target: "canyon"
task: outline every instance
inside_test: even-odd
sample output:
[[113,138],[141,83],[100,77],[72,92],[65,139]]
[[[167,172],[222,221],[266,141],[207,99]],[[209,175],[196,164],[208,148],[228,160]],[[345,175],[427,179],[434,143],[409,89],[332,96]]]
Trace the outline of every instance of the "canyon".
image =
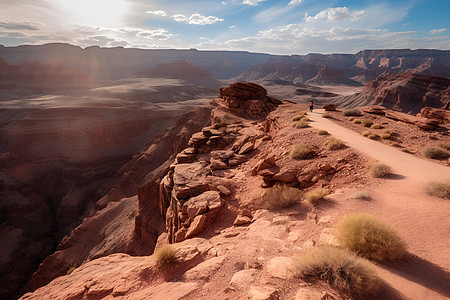
[[[202,261],[224,259],[212,253],[221,249],[214,240],[241,230],[234,222],[245,224],[266,224],[255,215],[259,208],[256,203],[241,201],[251,189],[262,184],[269,186],[278,181],[307,188],[330,182],[330,188],[339,189],[343,184],[357,187],[364,182],[350,175],[349,162],[358,162],[356,169],[362,174],[364,157],[350,150],[333,159],[342,163],[333,164],[329,161],[300,168],[304,173],[295,180],[288,161],[280,160],[280,154],[263,148],[275,140],[285,145],[286,123],[282,127],[277,120],[295,102],[303,103],[312,98],[316,104],[335,103],[338,108],[366,106],[368,111],[414,125],[420,138],[417,144],[429,144],[428,134],[420,128],[433,129],[434,138],[445,140],[448,136],[449,51],[421,50],[383,50],[363,51],[354,55],[333,54],[329,55],[279,56],[241,52],[182,50],[150,50],[90,47],[85,49],[65,44],[50,44],[41,46],[0,47],[0,140],[1,250],[2,254],[0,296],[8,298],[18,297],[27,290],[38,291],[25,297],[43,297],[61,279],[70,285],[74,277],[67,277],[68,270],[76,268],[96,273],[89,267],[103,257],[101,264],[126,264],[137,256],[149,257],[139,263],[148,263],[155,248],[167,242],[181,242],[180,255],[194,248],[195,258],[179,258],[183,266],[169,277],[152,268],[159,280],[149,282],[161,284],[176,278]],[[75,293],[90,298],[109,293],[91,291]],[[263,84],[237,83],[224,87],[234,78]],[[180,284],[195,295],[199,293],[192,283]],[[316,169],[322,170],[317,180],[311,173]],[[406,146],[409,150],[420,152],[418,146]],[[230,291],[234,296],[246,296],[239,291]],[[150,290],[140,295],[152,295],[156,290]],[[81,282],[87,278],[79,272]]]

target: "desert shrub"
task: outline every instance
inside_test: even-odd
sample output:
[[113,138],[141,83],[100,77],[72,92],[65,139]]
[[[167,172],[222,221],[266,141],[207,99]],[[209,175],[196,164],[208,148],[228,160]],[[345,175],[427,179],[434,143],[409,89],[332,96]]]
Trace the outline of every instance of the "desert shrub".
[[369,134],[367,137],[370,139],[374,140],[378,138],[378,135],[374,134]]
[[301,111],[303,112],[299,112],[296,116],[293,117],[292,121],[298,121],[304,117],[307,113],[306,111]]
[[304,198],[305,196],[306,201],[313,205],[317,205],[320,201],[324,199],[324,197],[328,195],[329,193],[329,191],[327,189],[323,188],[317,188],[313,190],[306,192]]
[[332,137],[331,137],[327,139],[324,145],[327,150],[337,150],[343,148],[345,145],[342,141],[336,138]]
[[349,109],[343,112],[344,116],[360,116],[362,115],[360,111],[356,109]]
[[371,198],[370,194],[366,191],[357,191],[353,194],[352,198],[362,200],[371,200]]
[[377,261],[391,261],[401,258],[406,252],[406,248],[404,243],[401,238],[391,226],[387,223],[378,219],[373,216],[364,214],[350,214],[342,218],[337,225],[337,232],[336,236],[341,246],[350,250],[366,258]]
[[314,156],[314,151],[310,146],[303,144],[295,144],[292,149],[290,153],[290,157],[294,159],[306,159],[311,157]]
[[323,113],[322,116],[324,118],[331,118],[331,115],[328,113]]
[[294,258],[294,271],[296,277],[305,278],[310,278],[324,281],[333,287],[345,293],[357,296],[358,299],[363,299],[364,296],[375,293],[381,285],[381,281],[376,275],[369,262],[344,249],[331,246],[320,246],[312,249],[303,256],[298,256]]
[[303,128],[305,128],[309,126],[307,122],[308,121],[302,120],[301,120],[297,122],[292,125],[293,127],[298,129]]
[[328,135],[329,133],[325,130],[319,130],[318,134],[321,135]]
[[367,130],[368,131],[365,131],[361,134],[365,137],[367,137],[372,134],[371,132]]
[[382,133],[381,137],[380,135],[381,139],[390,139],[391,138],[391,134],[386,133]]
[[361,124],[362,122],[362,120],[358,119],[354,119],[353,122],[355,124]]
[[425,193],[429,195],[437,197],[446,199],[450,199],[450,180],[446,180],[448,181],[436,182],[429,182],[425,187]]
[[348,117],[348,121],[352,121],[356,118],[353,117]]
[[175,263],[177,258],[177,250],[171,245],[165,245],[156,250],[157,251],[153,254],[155,255],[156,263],[160,266],[167,266]]
[[70,275],[74,270],[78,268],[78,264],[74,263],[72,263],[72,265],[71,263],[66,271],[66,275]]
[[434,146],[429,146],[422,150],[422,153],[425,157],[433,159],[442,159],[450,157],[450,151],[447,150],[440,147]]
[[300,202],[302,198],[303,194],[300,190],[295,188],[289,187],[282,185],[276,185],[264,192],[262,199],[263,199],[263,203],[266,208],[270,210],[276,210],[290,207]]
[[368,168],[369,170],[369,174],[370,176],[375,178],[384,177],[390,174],[391,174],[391,168],[387,165],[383,163],[378,162],[374,162],[376,163],[369,164]]
[[361,124],[365,127],[371,127],[373,125],[373,121],[367,119],[363,119],[361,122]]
[[437,143],[436,146],[445,150],[450,151],[450,143],[446,142],[439,142],[441,143]]
[[382,129],[382,125],[379,123],[375,123],[369,127],[372,129]]

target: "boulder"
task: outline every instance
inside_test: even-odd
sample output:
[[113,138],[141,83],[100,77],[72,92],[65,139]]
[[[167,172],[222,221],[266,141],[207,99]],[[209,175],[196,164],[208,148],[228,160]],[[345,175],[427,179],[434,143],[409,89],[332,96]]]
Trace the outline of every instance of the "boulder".
[[336,109],[336,105],[331,103],[327,103],[329,104],[325,104],[323,107],[324,110],[327,111],[335,111]]
[[424,107],[418,114],[417,116],[424,117],[426,118],[435,120],[441,124],[443,124],[450,123],[450,110],[446,109],[440,109],[428,107]]

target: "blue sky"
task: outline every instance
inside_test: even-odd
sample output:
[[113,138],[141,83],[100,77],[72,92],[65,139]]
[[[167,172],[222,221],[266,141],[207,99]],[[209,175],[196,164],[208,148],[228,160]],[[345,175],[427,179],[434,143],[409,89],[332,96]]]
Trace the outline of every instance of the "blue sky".
[[181,49],[194,48],[201,50],[238,50],[276,54],[341,53],[353,53],[365,49],[408,48],[414,49],[423,48],[450,50],[450,0],[413,0],[409,1],[341,0],[196,0],[192,1],[182,0],[169,1],[154,0],[0,0],[0,44],[11,46],[26,44],[40,44],[52,42],[64,42],[85,47],[95,45],[104,47],[171,48]]

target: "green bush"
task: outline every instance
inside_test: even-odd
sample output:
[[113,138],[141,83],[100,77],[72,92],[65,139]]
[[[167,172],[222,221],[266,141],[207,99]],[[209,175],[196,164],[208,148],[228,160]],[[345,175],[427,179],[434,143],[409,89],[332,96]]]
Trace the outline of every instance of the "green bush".
[[371,120],[365,119],[361,121],[361,124],[365,127],[370,127],[374,124],[373,123]]
[[327,139],[324,145],[327,150],[337,150],[342,148],[346,145],[342,141],[336,138],[332,137],[331,137]]
[[290,157],[294,159],[305,159],[310,158],[314,156],[315,152],[310,146],[303,144],[297,144],[295,145],[294,145],[290,153]]
[[329,193],[329,191],[327,189],[323,188],[316,188],[316,189],[309,191],[305,194],[305,199],[311,204],[315,206],[316,205],[324,199],[324,197],[328,195]]
[[445,199],[450,199],[450,180],[446,181],[438,182],[432,182],[428,183],[425,187],[425,193],[431,196],[433,196]]
[[361,112],[359,110],[355,109],[349,109],[343,112],[344,116],[362,116]]
[[366,258],[377,261],[390,261],[402,258],[406,251],[405,245],[401,238],[389,224],[370,215],[362,214],[350,214],[342,218],[337,225],[337,231],[336,236],[341,246]]
[[154,254],[157,265],[161,266],[167,266],[175,263],[177,259],[177,250],[171,245],[165,245],[156,250]]
[[370,163],[368,167],[370,176],[375,178],[384,177],[388,175],[392,172],[390,167],[387,165],[383,163],[377,162],[373,163]]
[[422,154],[426,157],[432,159],[444,159],[450,157],[450,151],[447,150],[443,148],[435,146],[430,146],[422,150]]
[[368,295],[373,294],[380,288],[382,281],[376,275],[369,262],[343,249],[330,246],[320,246],[310,250],[309,252],[302,256],[294,257],[294,271],[296,277],[305,278],[310,278],[323,281],[342,292],[355,296],[359,299],[363,299]]
[[318,134],[321,135],[328,135],[329,133],[325,130],[319,130]]
[[275,185],[264,193],[262,197],[264,206],[270,210],[276,210],[290,207],[300,202],[302,198],[303,194],[300,190],[295,188],[289,187],[282,185]]

